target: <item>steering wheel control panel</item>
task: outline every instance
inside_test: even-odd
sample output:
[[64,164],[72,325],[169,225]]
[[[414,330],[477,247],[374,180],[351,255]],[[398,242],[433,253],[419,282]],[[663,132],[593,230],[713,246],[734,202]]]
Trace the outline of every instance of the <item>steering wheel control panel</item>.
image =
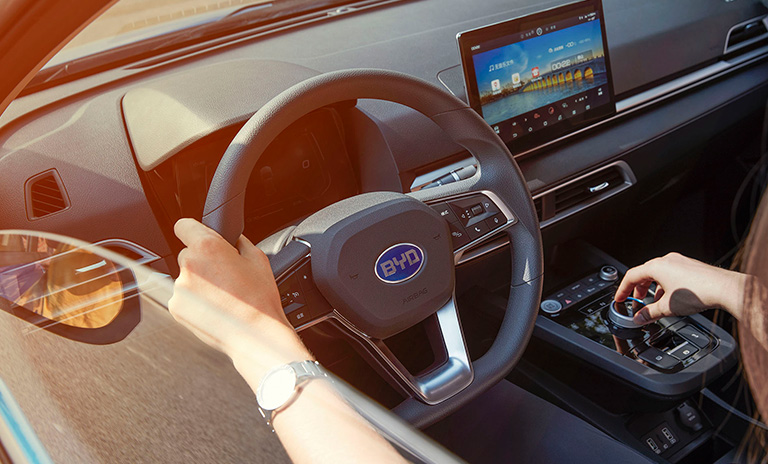
[[430,206],[448,222],[454,250],[458,249],[483,236],[498,229],[514,219],[506,217],[497,204],[484,194],[473,194],[473,195],[432,204]]
[[[606,265],[599,270],[551,294],[542,301],[540,308],[544,316],[573,331],[610,349],[663,373],[674,373],[686,368],[708,354],[716,348],[719,340],[689,318],[664,318],[657,322],[640,327],[629,324],[616,324],[610,311],[623,311],[624,303],[615,304],[613,298],[620,280],[619,272],[614,266]],[[631,308],[628,303],[628,314],[623,319],[631,320]]]
[[299,328],[317,320],[332,312],[332,308],[322,295],[314,283],[311,272],[311,264],[308,260],[294,270],[290,272],[279,281],[278,286],[282,306],[288,320],[294,328]]

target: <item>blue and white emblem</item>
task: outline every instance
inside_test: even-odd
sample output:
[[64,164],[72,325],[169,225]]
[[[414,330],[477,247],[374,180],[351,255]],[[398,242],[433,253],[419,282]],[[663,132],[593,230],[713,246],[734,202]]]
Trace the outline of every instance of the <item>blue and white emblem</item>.
[[375,272],[378,278],[384,282],[390,284],[394,284],[404,282],[415,276],[421,269],[423,265],[425,256],[421,248],[413,244],[407,243],[402,243],[393,246],[385,250],[378,258],[375,265]]

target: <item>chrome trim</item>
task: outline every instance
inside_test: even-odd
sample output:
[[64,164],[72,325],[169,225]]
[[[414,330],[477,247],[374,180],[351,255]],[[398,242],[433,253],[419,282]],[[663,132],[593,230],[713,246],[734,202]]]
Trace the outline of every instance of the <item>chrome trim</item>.
[[509,245],[509,239],[505,236],[501,236],[497,238],[481,244],[474,248],[466,251],[462,256],[457,264],[460,265],[480,257],[498,250]]
[[595,193],[601,191],[610,186],[609,182],[604,182],[596,186],[590,187],[589,188],[589,192],[591,193]]
[[142,246],[125,239],[114,238],[99,241],[92,244],[101,247],[113,246],[126,249],[142,256],[143,257],[134,261],[140,264],[148,264],[161,259],[161,256]]
[[98,269],[106,266],[107,264],[106,260],[102,260],[102,261],[95,263],[91,265],[76,269],[75,269],[74,273],[77,275]]
[[638,110],[650,104],[666,99],[690,89],[697,87],[725,74],[733,72],[755,62],[766,58],[768,54],[768,46],[764,46],[728,61],[721,61],[666,83],[617,102],[617,113],[621,113]]
[[727,55],[727,54],[748,46],[768,38],[768,32],[741,43],[729,49],[728,45],[733,31],[737,28],[751,23],[762,22],[765,24],[766,29],[768,29],[768,15],[755,17],[737,24],[733,26],[728,30],[723,50],[723,55]]
[[6,384],[0,379],[0,442],[5,452],[12,463],[48,464],[53,462],[43,445],[31,426]]
[[389,350],[383,350],[379,341],[370,337],[356,327],[336,311],[315,322],[317,323],[331,319],[335,320],[360,339],[365,342],[371,352],[377,355],[424,403],[431,405],[438,404],[457,394],[470,385],[474,378],[474,374],[462,330],[456,307],[455,294],[445,305],[436,312],[437,319],[446,353],[448,358],[446,362],[429,373],[416,377],[412,376]]
[[312,247],[310,243],[302,239],[294,237],[292,240],[305,245],[309,248],[311,249]]
[[621,186],[608,191],[597,196],[586,203],[575,206],[548,219],[540,223],[540,228],[544,228],[554,223],[569,217],[594,205],[618,194],[629,188],[637,182],[636,177],[627,163],[623,161],[617,161],[603,166],[599,168],[588,172],[567,182],[555,186],[532,197],[533,201],[553,193],[558,190],[580,181],[597,173],[614,168],[619,168],[623,174],[624,182]]

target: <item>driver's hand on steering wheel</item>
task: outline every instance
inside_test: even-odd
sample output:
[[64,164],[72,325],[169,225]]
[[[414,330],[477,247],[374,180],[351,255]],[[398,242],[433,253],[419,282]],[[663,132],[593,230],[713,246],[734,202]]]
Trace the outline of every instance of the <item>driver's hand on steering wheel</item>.
[[[284,315],[275,281],[267,257],[244,236],[239,237],[236,249],[217,233],[193,219],[180,219],[175,226],[175,234],[186,246],[178,256],[180,271],[169,306],[172,315],[210,346],[227,354],[255,394],[265,373],[275,367],[295,361],[312,360],[312,356],[288,322]],[[273,415],[272,424],[292,461],[298,463],[330,462],[335,463],[356,463],[365,454],[367,463],[404,463],[402,456],[341,398],[330,384],[316,380],[303,385],[296,399]]]
[[210,346],[228,355],[247,381],[257,383],[265,372],[280,364],[311,359],[311,355],[285,317],[267,256],[244,236],[239,237],[236,249],[215,232],[194,219],[180,219],[175,225],[175,234],[187,246],[178,255],[180,273],[175,282],[174,294],[169,303],[169,310],[174,317]]
[[635,314],[634,321],[639,324],[647,324],[667,316],[683,316],[690,315],[712,308],[725,309],[738,319],[741,317],[746,276],[740,273],[721,269],[681,255],[677,253],[670,253],[663,257],[653,259],[637,267],[630,269],[625,275],[614,297],[617,302],[623,302],[630,296],[640,299],[645,298],[652,283],[657,282],[654,302],[645,306]]

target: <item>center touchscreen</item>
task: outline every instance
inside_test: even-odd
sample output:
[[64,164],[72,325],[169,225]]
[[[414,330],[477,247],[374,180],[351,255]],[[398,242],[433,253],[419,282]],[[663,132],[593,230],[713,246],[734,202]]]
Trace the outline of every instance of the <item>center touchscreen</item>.
[[459,34],[458,38],[469,102],[510,147],[513,153],[521,153],[583,128],[615,113],[615,108],[601,2],[597,0],[588,0]]

